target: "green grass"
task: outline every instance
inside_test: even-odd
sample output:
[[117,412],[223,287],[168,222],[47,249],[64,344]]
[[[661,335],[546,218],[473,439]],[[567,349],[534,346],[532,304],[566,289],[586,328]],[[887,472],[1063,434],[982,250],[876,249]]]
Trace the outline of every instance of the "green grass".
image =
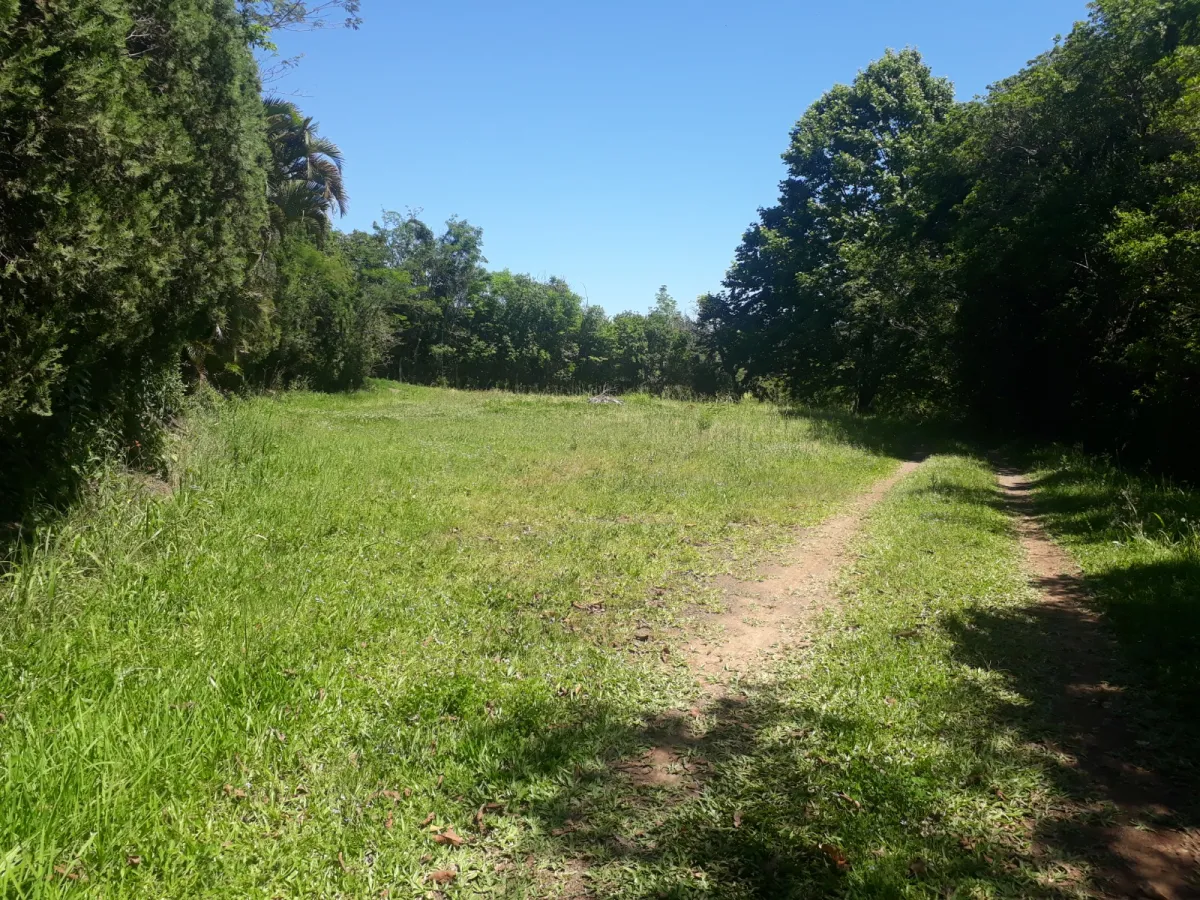
[[[680,702],[692,686],[684,670],[665,666],[632,635],[642,623],[664,632],[712,599],[709,575],[746,566],[787,539],[791,525],[815,522],[895,464],[888,458],[817,436],[816,424],[756,404],[700,405],[642,400],[621,407],[591,406],[577,399],[458,393],[378,383],[370,393],[344,398],[304,395],[230,403],[194,420],[176,448],[180,481],[170,497],[116,476],[101,479],[88,502],[5,575],[0,648],[0,893],[17,897],[89,890],[105,896],[366,896],[386,888],[401,896],[428,888],[427,873],[454,863],[461,870],[453,890],[525,893],[540,876],[505,861],[550,825],[565,784],[623,749],[643,717]],[[470,842],[460,850],[435,843],[428,827],[451,825]],[[504,805],[487,813],[488,834],[473,829],[473,816],[487,802]]]
[[[600,772],[565,789],[572,820],[586,825],[538,852],[589,857],[598,896],[677,897],[989,897],[1078,896],[1066,866],[1086,866],[1065,846],[1046,845],[1035,855],[1030,823],[1068,800],[1064,763],[1041,742],[1054,727],[1041,716],[1042,691],[1054,685],[1031,611],[1037,597],[1020,573],[1018,552],[989,467],[965,457],[934,457],[881,503],[857,544],[857,562],[844,576],[845,609],[829,618],[815,646],[779,664],[773,678],[704,720],[688,752],[708,774],[704,793],[693,797],[650,789],[631,795]],[[644,729],[638,736],[645,746],[654,738]]]
[[[746,404],[692,404],[637,398],[621,407],[588,405],[580,399],[455,392],[379,383],[351,398],[301,394],[228,403],[194,417],[176,444],[177,482],[171,494],[118,472],[99,478],[87,501],[5,573],[0,649],[0,896],[425,896],[436,870],[454,869],[446,896],[751,897],[1084,897],[1089,863],[1071,837],[1111,815],[1068,764],[1051,700],[1066,682],[990,467],[961,450],[933,457],[871,512],[839,584],[843,603],[815,627],[813,642],[741,682],[745,692],[708,709],[678,650],[715,602],[714,575],[747,572],[794,537],[793,526],[817,522],[931,438],[920,429]],[[1187,709],[1196,552],[1190,494],[1126,478],[1073,457],[1043,466],[1037,498],[1051,529],[1079,557],[1144,681],[1160,685],[1168,713]],[[682,758],[680,786],[633,784],[617,763],[667,741]],[[437,840],[449,827],[466,841],[460,848]]]
[[1038,461],[1035,499],[1046,528],[1080,563],[1088,587],[1141,680],[1155,694],[1154,702],[1168,717],[1161,725],[1179,733],[1176,739],[1193,747],[1200,738],[1200,493],[1166,479],[1126,473],[1106,461],[1071,451],[1044,452]]

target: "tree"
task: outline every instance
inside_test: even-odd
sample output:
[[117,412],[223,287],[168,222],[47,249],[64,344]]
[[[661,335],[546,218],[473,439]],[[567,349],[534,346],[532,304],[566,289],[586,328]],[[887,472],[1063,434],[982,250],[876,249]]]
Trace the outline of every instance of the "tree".
[[335,143],[319,134],[319,127],[312,118],[303,116],[295,104],[269,96],[264,102],[267,126],[267,138],[273,164],[268,180],[268,195],[272,205],[272,216],[276,231],[281,234],[289,227],[299,226],[320,239],[324,237],[334,214],[345,215],[349,200],[343,177],[344,158],[340,149]]
[[250,315],[258,300],[245,292],[245,277],[257,258],[266,217],[264,184],[267,160],[257,74],[233,0],[180,0],[168,5],[115,0],[81,0],[68,4],[0,4],[0,298],[0,492],[9,500],[40,483],[37,477],[92,451],[100,440],[131,452],[152,448],[167,386],[177,381],[181,349],[188,341],[216,339],[239,316]]
[[1189,429],[1200,408],[1200,46],[1200,0],[1097,0],[1087,21],[1016,75],[997,83],[982,100],[954,105],[948,83],[933,78],[913,51],[885,55],[848,86],[835,87],[810,108],[793,132],[780,199],[745,234],[721,293],[703,298],[699,309],[706,342],[719,353],[728,373],[762,383],[781,378],[795,397],[871,408],[943,410],[1036,437],[1078,440],[1196,474]]
[[796,395],[812,399],[844,399],[863,411],[870,409],[889,381],[899,381],[910,358],[908,348],[920,332],[916,284],[898,278],[897,258],[907,251],[916,170],[937,127],[953,109],[953,89],[947,80],[934,77],[915,50],[888,53],[861,72],[851,85],[838,85],[813,104],[792,131],[790,144],[783,156],[788,168],[777,206],[761,211],[759,222],[746,232],[725,282],[725,295],[707,300],[702,312],[708,325],[731,332],[719,340],[729,365],[759,378],[782,375]]
[[1198,147],[1196,89],[1200,81],[1200,4],[1194,1],[1104,0],[1062,43],[1016,75],[996,85],[959,132],[951,161],[961,172],[959,194],[953,195],[953,249],[962,304],[956,325],[961,379],[969,407],[992,420],[1044,437],[1069,437],[1152,457],[1177,468],[1194,466],[1187,431],[1197,411],[1200,366],[1196,279]]

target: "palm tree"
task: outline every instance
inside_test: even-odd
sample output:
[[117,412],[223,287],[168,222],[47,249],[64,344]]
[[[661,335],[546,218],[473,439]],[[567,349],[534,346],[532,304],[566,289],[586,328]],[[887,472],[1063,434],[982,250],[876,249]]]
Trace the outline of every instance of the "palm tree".
[[321,237],[325,235],[334,212],[345,216],[349,200],[343,177],[344,156],[337,145],[319,134],[319,127],[311,117],[305,117],[294,103],[274,97],[264,99],[268,142],[273,164],[269,179],[268,190],[275,230],[279,233],[295,223]]

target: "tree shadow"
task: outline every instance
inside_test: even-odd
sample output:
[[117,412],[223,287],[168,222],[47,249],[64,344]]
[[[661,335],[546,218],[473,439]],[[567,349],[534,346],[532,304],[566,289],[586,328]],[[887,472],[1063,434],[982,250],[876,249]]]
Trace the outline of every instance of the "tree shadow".
[[[699,895],[775,898],[796,897],[899,896],[910,891],[967,897],[974,886],[1002,895],[1053,898],[1075,896],[1066,889],[1040,881],[1037,873],[1064,860],[1077,860],[1076,851],[1054,847],[1035,860],[1014,843],[997,842],[992,835],[965,834],[945,812],[957,805],[995,803],[992,772],[1008,764],[993,747],[995,697],[966,682],[946,686],[941,708],[956,711],[937,731],[934,758],[968,761],[962,770],[927,761],[898,766],[885,751],[870,748],[880,738],[878,721],[835,715],[793,700],[794,682],[786,681],[718,701],[703,712],[704,727],[689,715],[658,717],[622,735],[614,745],[635,750],[580,774],[558,792],[524,809],[544,839],[539,851],[580,861],[584,867],[636,873],[620,886],[624,897],[687,897]],[[638,774],[640,760],[662,761],[665,749],[677,769],[673,779],[648,778]]]
[[[1200,722],[1200,541],[1196,527],[1200,520],[1200,494],[1170,483],[1129,477],[1106,465],[1097,470],[1065,467],[1047,472],[1029,483],[1033,498],[1032,510],[1049,534],[1094,547],[1131,544],[1130,552],[1103,555],[1103,564],[1080,576],[1081,601],[1105,614],[1125,656],[1134,664],[1143,683],[1157,693],[1156,703],[1174,716],[1178,724]],[[1200,739],[1199,724],[1192,739]]]
[[[885,749],[891,723],[867,716],[833,715],[823,706],[800,702],[795,680],[750,688],[744,696],[717,701],[696,720],[685,716],[659,718],[623,731],[597,752],[606,759],[525,810],[544,839],[539,851],[578,860],[583,867],[637,873],[620,887],[626,896],[681,897],[703,894],[740,897],[899,896],[912,892],[959,896],[1074,897],[1078,895],[1200,897],[1183,830],[1200,828],[1200,778],[1195,749],[1200,723],[1189,705],[1173,705],[1146,690],[1147,669],[1122,663],[1106,623],[1085,602],[1094,595],[1125,597],[1131,616],[1149,617],[1179,680],[1194,678],[1195,590],[1200,574],[1194,561],[1142,563],[1094,578],[1062,574],[1040,580],[1034,586],[1056,600],[1007,610],[977,608],[940,618],[939,629],[952,640],[951,659],[963,667],[958,676],[931,687],[919,702],[931,721],[929,758],[904,764]],[[965,835],[946,810],[986,807],[1005,800],[997,785],[1013,772],[1035,773],[1052,801],[1028,826],[1028,840],[1005,838],[1004,829]],[[922,490],[990,508],[1007,506],[994,492],[932,485]],[[639,776],[640,764],[649,769],[667,767],[667,779]],[[1087,497],[1072,508],[1087,516]]]
[[850,445],[872,453],[900,459],[918,461],[931,454],[961,452],[968,452],[972,442],[963,436],[962,425],[943,420],[859,415],[840,410],[799,407],[781,409],[781,416],[807,421],[816,440]]
[[[967,665],[1002,674],[1013,699],[992,709],[997,727],[1011,730],[1027,747],[1038,748],[1043,773],[1066,803],[1037,823],[1033,834],[1041,851],[1072,859],[1093,869],[1093,888],[1119,896],[1143,896],[1150,884],[1169,889],[1149,896],[1180,897],[1200,896],[1200,885],[1189,885],[1182,879],[1177,837],[1152,837],[1155,829],[1186,829],[1200,826],[1200,807],[1196,804],[1198,781],[1194,761],[1178,753],[1194,754],[1194,727],[1160,707],[1142,691],[1135,675],[1121,665],[1099,619],[1087,608],[1071,603],[1046,602],[1007,612],[976,610],[942,623],[955,642],[955,656]],[[1084,594],[1083,580],[1066,575],[1038,581],[1037,587],[1052,594]]]

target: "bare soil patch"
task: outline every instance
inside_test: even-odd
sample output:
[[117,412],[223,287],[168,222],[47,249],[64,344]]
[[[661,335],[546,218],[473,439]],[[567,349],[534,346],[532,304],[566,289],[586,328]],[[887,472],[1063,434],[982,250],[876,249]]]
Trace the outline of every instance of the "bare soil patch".
[[906,461],[891,475],[879,481],[849,504],[843,511],[802,532],[799,540],[775,563],[762,568],[756,580],[741,580],[726,576],[719,581],[728,608],[724,612],[713,616],[705,623],[716,627],[714,637],[695,637],[684,646],[684,658],[704,687],[701,705],[686,711],[673,711],[651,724],[646,734],[653,744],[640,756],[618,762],[615,767],[636,790],[663,789],[681,797],[701,791],[707,770],[704,754],[710,732],[700,720],[713,718],[721,728],[735,718],[742,701],[735,683],[756,670],[771,656],[807,646],[815,618],[836,603],[833,582],[846,560],[847,546],[860,529],[864,517],[897,483],[920,466],[918,461]]
[[837,601],[830,586],[846,559],[846,547],[861,526],[863,517],[895,484],[918,468],[919,462],[908,461],[854,500],[846,510],[802,532],[801,538],[778,563],[763,568],[757,580],[741,580],[724,575],[718,582],[727,603],[726,611],[710,619],[719,630],[717,637],[693,640],[686,648],[688,661],[707,684],[707,693],[713,697],[726,695],[725,682],[752,671],[765,655],[805,645],[814,618]]
[[1171,783],[1147,766],[1138,733],[1130,722],[1128,689],[1120,683],[1117,647],[1089,602],[1079,569],[1069,555],[1048,538],[1035,517],[1030,492],[1033,485],[1024,474],[1002,469],[998,479],[1015,520],[1030,577],[1040,594],[1039,620],[1055,653],[1055,668],[1062,676],[1049,686],[1052,712],[1063,729],[1065,747],[1084,783],[1082,793],[1116,810],[1116,816],[1103,824],[1080,824],[1089,808],[1086,803],[1042,827],[1046,839],[1074,845],[1094,862],[1092,883],[1098,897],[1173,900],[1200,897],[1200,835],[1194,830],[1169,827],[1180,803],[1187,801]]

